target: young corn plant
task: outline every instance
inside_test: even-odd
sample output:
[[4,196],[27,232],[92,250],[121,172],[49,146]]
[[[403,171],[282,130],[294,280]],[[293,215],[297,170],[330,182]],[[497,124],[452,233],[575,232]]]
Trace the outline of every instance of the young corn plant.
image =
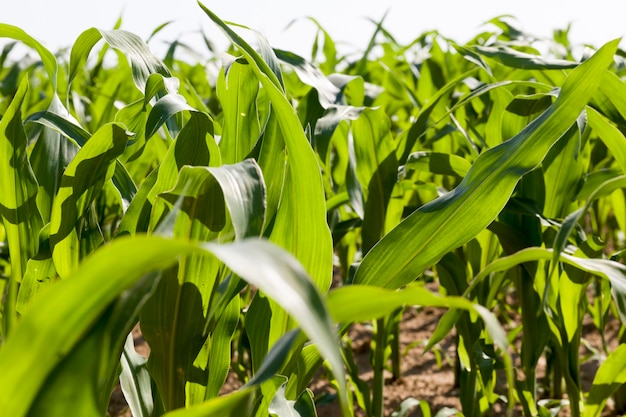
[[[120,29],[87,29],[77,39],[64,61],[16,26],[0,24],[0,35],[31,47],[36,57],[10,63],[11,44],[1,56],[0,183],[0,319],[0,409],[13,416],[104,415],[118,380],[133,416],[317,416],[311,382],[327,367],[342,415],[385,415],[385,371],[402,378],[400,331],[405,306],[447,307],[428,343],[430,349],[454,329],[460,405],[464,416],[490,415],[497,406],[529,416],[552,415],[548,404],[566,399],[571,415],[600,416],[612,394],[619,412],[625,355],[621,343],[603,338],[604,360],[588,393],[582,388],[580,350],[587,316],[601,334],[610,319],[626,320],[623,254],[626,108],[617,40],[576,61],[566,33],[556,33],[548,55],[538,54],[533,38],[498,18],[490,22],[494,28],[462,46],[432,31],[403,46],[377,21],[369,46],[357,59],[339,55],[334,41],[321,25],[309,60],[289,51],[274,50],[260,34],[239,26],[236,31],[202,4],[198,6],[232,43],[226,57],[193,64],[177,58],[177,41],[161,61],[137,35]],[[372,380],[365,380],[356,367],[347,330],[358,322],[372,322]],[[130,332],[138,322],[151,351],[148,360],[136,354]],[[241,388],[222,394],[230,371],[238,376]],[[541,357],[547,365],[548,382],[538,380]],[[430,411],[425,402],[413,399],[404,403]],[[256,48],[239,33],[244,31],[255,39]]]

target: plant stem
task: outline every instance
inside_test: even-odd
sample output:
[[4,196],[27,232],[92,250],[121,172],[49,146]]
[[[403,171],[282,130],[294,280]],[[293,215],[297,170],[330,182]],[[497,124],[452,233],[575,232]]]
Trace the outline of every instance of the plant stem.
[[402,321],[402,317],[404,309],[400,308],[392,313],[392,318],[390,324],[390,332],[392,333],[390,341],[391,345],[391,355],[392,375],[393,381],[398,381],[401,377],[401,365],[400,342],[399,338],[400,336],[400,322]]
[[[3,313],[4,315],[4,337],[7,338],[10,336],[12,329],[17,322],[17,311],[16,311],[19,288],[19,283],[21,282],[23,274],[22,264],[22,260],[20,256],[11,256],[11,273],[9,278],[7,294]],[[19,247],[15,243],[12,247]]]
[[386,338],[385,319],[378,319],[376,322],[376,328],[374,353],[373,373],[372,402],[371,417],[383,417],[384,407],[384,379],[385,357],[385,344]]

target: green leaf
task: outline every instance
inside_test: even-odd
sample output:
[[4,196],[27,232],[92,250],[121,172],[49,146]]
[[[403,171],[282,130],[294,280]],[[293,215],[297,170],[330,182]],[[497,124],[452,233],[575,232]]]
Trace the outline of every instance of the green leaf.
[[325,197],[320,170],[314,153],[306,137],[294,110],[284,93],[280,80],[268,63],[249,45],[203,4],[198,4],[217,26],[222,29],[243,55],[265,89],[277,118],[285,143],[289,160],[281,201],[281,208],[277,213],[270,239],[296,256],[320,288],[326,289],[330,286],[332,269],[332,241],[329,228],[326,223]]
[[[70,163],[77,153],[78,148],[72,141],[68,140],[59,132],[53,127],[42,122],[42,131],[36,142],[31,154],[31,162],[40,187],[37,196],[38,207],[45,223],[49,223],[54,198],[59,189],[63,171]],[[62,105],[54,99],[48,110],[48,115],[64,115],[59,117],[63,123],[79,129],[68,120],[70,116]],[[29,120],[35,120],[29,117]],[[41,121],[46,120],[42,118]]]
[[560,254],[564,251],[570,236],[581,219],[597,199],[609,195],[614,191],[620,188],[626,188],[626,176],[622,175],[610,179],[600,184],[592,192],[587,199],[583,207],[567,215],[558,231],[553,244],[554,254],[552,262],[553,271],[557,266],[557,261]]
[[90,28],[81,33],[72,46],[70,54],[69,79],[68,81],[70,85],[73,80],[78,74],[79,71],[83,69],[87,61],[88,56],[92,49],[99,40],[103,38],[99,30],[95,28]]
[[252,408],[255,390],[252,388],[246,388],[224,396],[219,397],[191,407],[180,409],[164,414],[163,417],[197,417],[216,416],[233,417],[246,416],[250,415]]
[[460,178],[464,177],[471,168],[471,163],[458,155],[435,152],[429,152],[421,151],[410,154],[404,167],[405,172],[410,169],[444,175],[452,175]]
[[[626,266],[614,261],[603,259],[593,259],[576,257],[562,253],[559,256],[558,261],[568,264],[576,268],[607,280],[611,285],[611,292],[616,304],[621,321],[626,324]],[[498,271],[506,270],[523,263],[542,260],[552,260],[554,257],[554,252],[549,249],[534,247],[519,251],[511,255],[497,259],[488,265],[475,276],[466,290],[464,294],[469,294],[475,287],[492,273]]]
[[258,163],[262,170],[267,193],[266,198],[266,214],[267,224],[271,224],[276,215],[280,204],[287,167],[287,159],[284,142],[276,116],[270,116],[264,128],[260,142],[260,147],[258,159]]
[[260,131],[260,126],[256,101],[259,88],[259,82],[250,66],[243,60],[234,60],[220,75],[216,88],[223,114],[222,129],[222,136],[219,144],[224,163],[234,163],[244,160],[250,153],[259,137]]
[[[68,165],[70,160],[75,156],[77,149],[69,150],[64,148],[83,147],[92,135],[82,128],[66,110],[53,102],[49,110],[35,113],[27,118],[25,122],[34,122],[39,123],[52,130],[56,131],[62,136],[50,138],[46,135],[44,143],[40,145],[38,140],[31,156],[34,168],[39,177],[45,177],[41,184],[45,190],[39,193],[38,198],[39,206],[45,205],[47,201],[46,196],[55,196],[59,186],[55,180],[55,176],[49,172],[58,172]],[[120,161],[116,161],[116,165],[112,180],[126,204],[130,204],[137,192],[136,187],[129,173]],[[50,158],[48,152],[57,153],[61,159]]]
[[69,82],[71,83],[79,71],[86,63],[88,56],[92,49],[99,40],[103,38],[110,46],[119,50],[130,60],[133,79],[138,89],[142,92],[146,91],[146,84],[150,75],[154,73],[158,73],[168,77],[170,76],[170,72],[160,60],[153,55],[144,41],[138,35],[122,30],[102,30],[94,28],[90,28],[82,33],[73,45],[70,55],[70,61]]
[[614,393],[626,382],[626,345],[621,344],[612,352],[601,365],[597,371],[587,398],[586,404],[584,410],[583,417],[600,417],[608,399]]
[[617,164],[625,175],[626,173],[626,138],[606,117],[602,116],[599,112],[588,106],[587,113],[588,121],[589,125],[605,144],[610,151]]
[[385,225],[387,206],[397,179],[398,164],[396,159],[394,142],[390,130],[390,121],[381,109],[376,110],[366,109],[352,124],[353,139],[351,143],[355,157],[356,173],[359,183],[364,187],[363,192],[365,203],[364,215],[362,227],[362,250],[365,254],[385,233]]
[[72,415],[76,409],[82,416],[102,416],[109,405],[111,393],[118,378],[121,350],[124,340],[136,322],[138,311],[146,301],[154,287],[156,274],[147,274],[126,291],[116,298],[114,302],[105,309],[95,323],[82,335],[77,344],[68,351],[46,380],[44,388],[40,390],[28,413],[32,417],[55,415]]
[[309,390],[305,390],[295,401],[289,400],[285,397],[285,390],[286,384],[283,384],[278,390],[271,402],[268,410],[270,414],[273,414],[280,417],[317,417],[317,415],[313,398],[313,393]]
[[111,179],[115,170],[115,160],[123,152],[130,134],[121,126],[117,124],[108,124],[101,127],[78,152],[76,156],[64,171],[59,190],[53,203],[50,225],[50,241],[55,267],[61,277],[66,277],[72,269],[78,265],[80,253],[79,249],[82,229],[81,221],[85,221],[87,209],[107,181]]
[[289,353],[296,341],[300,332],[299,329],[295,329],[286,333],[274,344],[253,376],[245,385],[248,386],[260,385],[273,376],[279,373],[284,364],[285,359],[289,357]]
[[36,50],[41,58],[42,62],[55,91],[57,86],[58,65],[55,56],[39,42],[18,27],[11,25],[2,23],[0,26],[0,37],[15,39]]
[[333,330],[333,326],[325,304],[317,288],[309,278],[307,273],[300,264],[276,246],[261,240],[247,239],[227,246],[207,243],[203,245],[227,264],[232,271],[250,283],[258,287],[297,320],[299,325],[317,346],[322,356],[328,360],[333,373],[338,381],[341,390],[345,388],[345,379],[343,373],[343,364],[339,350],[339,342],[337,336]]
[[456,308],[471,311],[475,311],[483,318],[487,329],[497,346],[505,350],[508,345],[506,334],[493,314],[481,306],[461,297],[442,297],[417,284],[411,284],[404,289],[395,291],[373,286],[361,285],[353,285],[341,287],[330,292],[327,299],[330,313],[335,321],[348,323],[366,321],[390,315],[397,308],[407,305],[413,305]]
[[27,139],[22,125],[20,108],[23,102],[29,83],[24,79],[10,105],[0,121],[0,153],[4,156],[0,168],[0,211],[9,244],[14,272],[17,280],[21,280],[21,276],[26,267],[27,260],[36,254],[38,246],[38,235],[43,224],[35,202],[38,185],[27,155]]
[[143,102],[144,104],[144,108],[148,106],[149,101],[155,96],[163,96],[169,94],[177,94],[180,86],[180,82],[178,78],[174,77],[167,77],[159,73],[151,73],[147,79],[146,84]]
[[580,63],[552,58],[546,58],[542,56],[521,52],[505,46],[497,46],[493,47],[474,45],[471,48],[480,54],[489,57],[506,66],[528,70],[532,70],[569,69],[574,68]]
[[[185,406],[188,391],[191,405],[204,399],[204,391],[198,394],[195,386],[186,388],[191,381],[205,387],[207,379],[206,372],[206,362],[198,365],[197,370],[195,364],[197,358],[202,356],[202,349],[207,336],[204,332],[205,322],[205,311],[210,300],[208,296],[214,284],[216,263],[211,258],[198,260],[190,256],[177,267],[173,267],[165,271],[153,295],[140,312],[140,323],[143,335],[151,349],[148,365],[148,370],[157,387],[165,410],[169,411]],[[194,273],[203,262],[207,264],[206,284],[199,282],[200,277]],[[194,370],[197,376],[192,379]],[[193,264],[186,269],[188,263]]]
[[206,385],[206,390],[205,399],[209,399],[218,397],[223,384],[225,383],[230,369],[231,359],[231,347],[233,335],[237,329],[237,325],[239,320],[240,308],[239,297],[234,297],[223,312],[218,321],[215,329],[210,338],[210,348],[208,366],[208,381]]
[[341,91],[322,73],[322,71],[300,56],[292,52],[274,49],[275,53],[280,60],[290,65],[295,71],[302,82],[316,89],[319,99],[320,104],[326,109],[333,104],[336,104]]
[[572,126],[568,132],[554,144],[543,161],[545,190],[545,200],[542,214],[549,218],[561,218],[570,212],[570,206],[576,194],[586,161],[581,151],[581,138],[584,124],[579,118],[578,123]]
[[152,386],[150,375],[146,367],[147,359],[135,351],[133,335],[129,334],[126,340],[120,362],[121,362],[120,385],[133,417],[151,417],[154,409]]
[[11,275],[2,316],[4,322],[2,328],[9,333],[16,319],[15,305],[18,294],[18,286],[27,268],[27,261],[37,253],[39,244],[39,233],[43,225],[40,213],[36,204],[38,185],[27,155],[27,140],[22,123],[21,107],[28,88],[28,81],[24,77],[18,90],[5,113],[0,121],[0,155],[3,155],[0,165],[0,217],[3,223],[10,256],[11,268]]
[[58,280],[58,276],[55,269],[50,249],[48,231],[49,233],[49,225],[46,225],[41,231],[39,239],[40,243],[37,255],[29,260],[20,286],[15,310],[21,314],[24,314],[30,302],[38,293]]
[[449,82],[433,96],[429,98],[427,102],[420,110],[418,117],[408,130],[406,134],[398,145],[396,154],[400,165],[407,161],[409,155],[413,152],[413,148],[417,142],[425,133],[428,127],[429,120],[439,102],[450,95],[463,81],[475,73],[477,69],[472,69],[460,75]]
[[[208,243],[197,245],[184,241],[139,236],[131,238],[119,238],[87,257],[68,279],[62,281],[41,295],[22,318],[13,335],[9,338],[0,351],[0,390],[4,393],[0,398],[0,409],[12,416],[24,417],[38,395],[47,389],[45,382],[81,342],[87,333],[94,331],[94,325],[115,299],[148,272],[168,268],[181,256],[196,253],[213,253],[236,273],[274,298],[296,319],[330,364],[338,379],[343,378],[343,367],[337,338],[321,295],[304,270],[292,256],[269,242],[253,239],[227,245]],[[115,334],[121,336],[115,360],[119,360],[125,335],[119,330]],[[88,364],[97,360],[92,356],[86,354],[78,356]],[[132,317],[126,317],[129,327],[133,324]],[[117,268],[109,268],[113,262]],[[27,350],[29,355],[22,355]],[[98,387],[87,385],[93,389]]]
[[188,105],[184,97],[178,94],[167,94],[158,100],[150,111],[146,123],[146,137],[147,139],[151,138],[166,121],[176,114],[185,110],[194,112],[197,111]]
[[264,224],[265,214],[265,188],[262,173],[256,162],[252,159],[248,159],[238,164],[216,168],[208,168],[208,170],[220,184],[222,189],[235,231],[235,235],[238,240],[247,237],[260,236]]
[[604,70],[612,61],[617,43],[613,41],[602,48],[591,58],[570,73],[555,103],[516,136],[500,145],[490,149],[477,158],[468,174],[456,189],[419,208],[389,233],[366,255],[357,271],[354,283],[376,285],[389,288],[397,288],[412,281],[449,251],[467,242],[493,221],[508,200],[520,178],[540,164],[550,148],[573,124],[599,84]]
[[603,114],[622,129],[626,128],[626,85],[618,75],[610,71],[605,71],[603,75],[602,83],[590,103]]
[[566,275],[560,278],[558,291],[559,297],[560,316],[565,328],[565,333],[567,336],[567,341],[571,343],[576,343],[575,336],[580,337],[580,333],[584,311],[582,311],[581,305],[583,302],[581,299],[587,286],[580,283],[575,282]]
[[[221,160],[219,150],[212,135],[212,122],[205,113],[192,110],[189,118],[164,156],[157,170],[153,171],[140,189],[140,196],[132,201],[129,210],[132,215],[122,221],[121,230],[135,230],[139,226],[141,231],[155,230],[166,208],[156,200],[158,195],[171,190],[175,187],[178,177],[178,173],[185,165],[198,166],[220,166]],[[148,216],[150,220],[150,227],[144,226]]]
[[68,116],[63,116],[54,112],[54,109],[50,109],[45,111],[35,113],[26,118],[25,123],[30,122],[36,122],[55,130],[61,133],[79,146],[83,146],[92,135],[84,129]]

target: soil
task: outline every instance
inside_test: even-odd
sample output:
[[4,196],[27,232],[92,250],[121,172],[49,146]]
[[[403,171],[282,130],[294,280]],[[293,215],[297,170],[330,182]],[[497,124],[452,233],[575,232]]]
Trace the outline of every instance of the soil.
[[[392,382],[391,373],[386,374],[385,397],[385,416],[391,416],[405,399],[412,398],[428,403],[433,416],[440,410],[447,408],[460,410],[459,391],[455,384],[454,370],[455,354],[455,333],[449,335],[429,352],[424,353],[424,347],[444,310],[432,308],[407,308],[401,324],[400,340],[401,350],[404,354],[401,364],[402,377]],[[372,372],[369,363],[372,328],[365,324],[356,324],[349,332],[355,359],[361,371],[361,378],[371,384]],[[584,335],[585,342],[581,346],[581,358],[592,357],[581,365],[583,391],[587,393],[599,364],[598,360],[593,358],[593,349],[601,350],[602,338],[588,319],[585,323]],[[340,417],[341,413],[332,388],[328,384],[321,372],[319,377],[310,384],[318,402],[317,412],[319,417]],[[132,417],[118,386],[112,397],[109,412],[112,417]],[[617,319],[613,319],[608,323],[605,334],[611,348],[615,348],[620,324]],[[147,358],[149,349],[137,326],[134,331],[136,350]],[[241,384],[234,375],[230,375],[223,389],[224,393],[237,389]],[[506,405],[500,402],[492,411],[492,416],[504,416]],[[423,415],[419,406],[414,406],[405,417],[417,417]],[[610,402],[602,416],[611,416],[616,415]],[[538,371],[538,379],[545,375],[545,367],[541,362]],[[569,416],[569,410],[565,406],[557,415],[565,417]],[[366,416],[357,405],[355,412],[356,417]],[[514,415],[522,415],[521,410],[517,409]],[[512,347],[512,353],[514,357],[516,348]]]

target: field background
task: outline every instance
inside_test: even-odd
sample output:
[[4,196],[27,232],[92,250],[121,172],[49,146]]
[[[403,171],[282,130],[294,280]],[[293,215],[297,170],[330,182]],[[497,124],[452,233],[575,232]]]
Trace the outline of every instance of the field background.
[[[485,7],[490,28],[480,28],[462,8],[447,7],[465,20],[436,23],[417,7],[392,4],[386,21],[380,8],[368,20],[357,6],[344,3],[331,11],[342,18],[342,31],[328,21],[298,20],[293,28],[313,25],[317,36],[290,36],[291,46],[272,36],[285,25],[255,20],[278,8],[238,3],[238,14],[215,7],[221,17],[265,31],[270,40],[222,19],[203,4],[169,10],[165,19],[156,22],[158,3],[142,9],[149,32],[129,20],[94,28],[86,17],[99,11],[77,6],[64,31],[81,24],[65,50],[43,32],[36,15],[47,11],[31,5],[30,20],[0,24],[0,35],[31,47],[31,55],[19,59],[9,43],[0,57],[0,220],[0,410],[14,417],[104,416],[113,389],[122,390],[135,417],[253,416],[324,416],[326,403],[345,416],[408,416],[408,408],[430,415],[567,415],[593,417],[626,409],[626,114],[626,53],[615,40],[584,37],[587,47],[551,18],[549,31],[523,31],[493,7]],[[284,9],[291,19],[331,9],[318,2],[315,9]],[[205,35],[203,49],[184,38],[196,28]],[[558,15],[576,25],[578,20],[544,9],[528,23]],[[148,360],[134,352],[133,337],[151,348]],[[473,40],[445,30],[470,23]],[[204,23],[162,23],[180,13]],[[392,14],[415,18],[410,23],[393,21]],[[394,33],[398,27],[411,27],[414,34]],[[446,373],[448,380],[435,382],[438,371]],[[355,38],[343,40],[346,27]]]

